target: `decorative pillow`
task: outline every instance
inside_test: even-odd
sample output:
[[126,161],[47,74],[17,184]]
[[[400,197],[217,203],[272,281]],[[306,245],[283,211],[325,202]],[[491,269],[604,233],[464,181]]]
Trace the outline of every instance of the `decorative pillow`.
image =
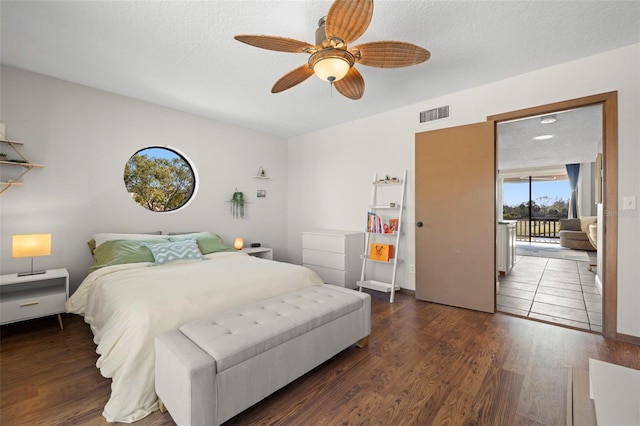
[[106,241],[115,240],[136,240],[156,238],[167,240],[167,237],[160,235],[162,231],[156,231],[151,233],[98,233],[93,235],[92,237],[95,242],[96,247],[100,245]]
[[580,220],[581,230],[586,233],[588,234],[589,232],[589,226],[597,222],[597,216],[583,216]]
[[91,240],[87,242],[88,248],[89,246],[90,252],[91,254],[95,261],[95,258],[94,252],[96,248],[96,243],[95,239],[92,238]]
[[89,271],[92,271],[107,266],[131,263],[148,262],[154,262],[154,257],[149,249],[141,244],[157,242],[157,239],[150,239],[148,240],[109,240],[96,247],[94,251],[94,264]]
[[191,259],[192,260],[201,260],[205,259],[199,249],[195,239],[184,239],[186,240],[162,243],[142,243],[142,245],[148,248],[152,253],[155,260],[154,265],[179,260]]
[[211,233],[209,232],[205,232],[194,231],[190,232],[170,232],[163,235],[175,236],[200,235],[204,234],[211,235]]
[[168,239],[171,241],[182,241],[186,239],[195,239],[201,253],[206,255],[212,253],[219,252],[236,251],[235,249],[224,244],[222,240],[218,235],[214,235],[210,233],[200,233],[194,237],[192,236],[172,236]]

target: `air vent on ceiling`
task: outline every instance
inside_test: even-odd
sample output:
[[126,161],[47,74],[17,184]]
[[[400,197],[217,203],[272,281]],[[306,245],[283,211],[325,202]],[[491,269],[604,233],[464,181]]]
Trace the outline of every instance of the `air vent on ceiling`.
[[420,123],[425,123],[450,117],[450,105],[445,105],[447,106],[443,106],[420,112]]

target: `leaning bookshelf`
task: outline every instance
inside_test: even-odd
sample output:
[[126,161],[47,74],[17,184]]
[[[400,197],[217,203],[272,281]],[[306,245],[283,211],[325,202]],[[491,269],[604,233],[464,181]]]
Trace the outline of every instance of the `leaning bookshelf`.
[[[371,200],[367,214],[364,252],[362,256],[361,280],[356,283],[360,290],[364,288],[390,293],[390,302],[394,303],[394,294],[400,287],[396,282],[397,268],[399,259],[398,252],[403,222],[404,204],[406,185],[407,170],[404,171],[401,179],[389,177],[379,178],[378,173],[374,174],[372,185]],[[390,282],[370,279],[372,263],[389,264],[392,269]]]

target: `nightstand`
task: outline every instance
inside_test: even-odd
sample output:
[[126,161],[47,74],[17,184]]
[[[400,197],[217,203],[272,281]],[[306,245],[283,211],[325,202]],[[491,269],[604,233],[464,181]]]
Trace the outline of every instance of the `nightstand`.
[[20,276],[16,274],[6,274],[0,276],[0,324],[4,324],[56,314],[58,314],[59,327],[63,330],[63,322],[60,314],[64,311],[64,306],[69,294],[69,274],[65,268],[48,270],[44,273],[32,275]]
[[250,256],[259,257],[264,259],[273,260],[273,249],[265,247],[255,247],[251,248],[243,248],[241,251],[250,255]]

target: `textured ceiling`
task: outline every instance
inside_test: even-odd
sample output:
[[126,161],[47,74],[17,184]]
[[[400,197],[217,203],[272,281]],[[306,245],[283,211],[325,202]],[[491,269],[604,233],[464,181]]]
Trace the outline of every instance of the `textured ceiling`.
[[382,69],[358,66],[366,82],[365,96],[358,102],[346,99],[315,77],[280,94],[270,94],[270,88],[279,77],[307,61],[307,54],[292,54],[262,50],[236,42],[232,36],[243,33],[279,35],[313,43],[318,19],[326,14],[332,2],[303,0],[291,1],[8,1],[0,2],[1,26],[1,62],[5,64],[177,109],[285,137],[302,134],[522,73],[640,42],[640,1],[406,1],[376,0],[371,26],[357,43],[382,40],[407,41],[427,48],[433,56],[425,63],[404,69]]
[[[552,115],[557,121],[546,124],[541,122],[542,118],[549,115],[508,122],[498,123],[497,127],[498,167],[500,171],[519,169],[528,169],[529,173],[536,174],[536,169],[548,170],[554,166],[561,166],[572,163],[587,163],[595,161],[602,139],[602,105],[596,105],[565,111],[561,111]],[[551,139],[537,140],[533,138],[542,135],[553,135]]]

